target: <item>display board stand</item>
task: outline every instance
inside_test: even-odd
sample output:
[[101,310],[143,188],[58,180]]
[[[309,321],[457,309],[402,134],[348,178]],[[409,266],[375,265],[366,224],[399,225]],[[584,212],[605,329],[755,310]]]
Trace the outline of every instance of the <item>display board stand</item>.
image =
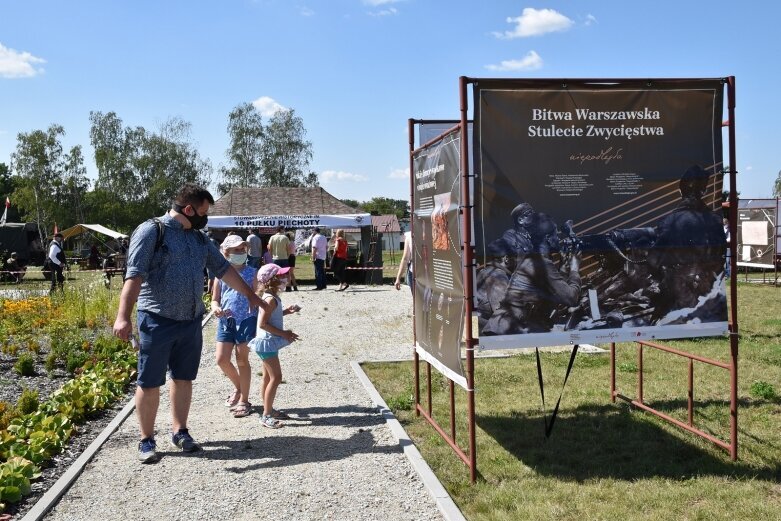
[[[736,460],[738,455],[738,370],[739,336],[737,304],[737,256],[733,254],[729,259],[731,269],[728,301],[727,332],[729,340],[729,361],[721,361],[682,351],[644,338],[633,342],[637,347],[638,377],[636,397],[629,397],[616,388],[616,343],[611,343],[609,387],[612,402],[621,399],[674,425],[703,438],[728,451],[732,460]],[[474,87],[479,81],[490,82],[497,88],[503,83],[512,86],[514,81],[523,81],[528,84],[531,80],[476,79],[462,76],[459,80],[460,108],[460,121],[457,126],[461,136],[460,144],[461,192],[460,211],[464,309],[464,338],[466,347],[465,366],[468,434],[468,449],[464,450],[459,444],[456,437],[455,385],[453,379],[449,379],[449,428],[442,427],[434,417],[432,403],[432,364],[426,361],[426,397],[424,405],[421,395],[420,356],[416,349],[414,356],[414,395],[416,416],[423,416],[470,470],[470,481],[474,484],[477,474],[475,400],[474,351],[479,342],[472,329],[472,316],[475,310],[474,273],[476,260],[472,237],[474,204],[471,198],[471,187],[474,174],[470,173],[470,164],[468,141],[468,107],[467,88],[471,83]],[[643,357],[648,348],[685,358],[688,364],[688,404],[686,422],[655,409],[646,402],[643,395],[645,376],[643,369]],[[729,402],[730,416],[729,441],[722,440],[700,429],[695,424],[694,362],[721,368],[729,373]],[[735,78],[731,76],[721,80],[727,91],[728,121],[723,125],[728,127],[729,165],[736,165],[735,140]],[[730,249],[735,253],[737,244],[737,197],[736,170],[731,166],[728,172],[730,183]],[[410,201],[415,201],[415,172],[413,159],[415,124],[434,121],[409,119],[410,179]],[[595,85],[619,85],[624,82],[638,84],[638,80],[626,79],[584,79],[576,82]],[[682,338],[696,336],[696,329],[693,334],[676,336]],[[413,324],[413,333],[417,342],[418,332]]]

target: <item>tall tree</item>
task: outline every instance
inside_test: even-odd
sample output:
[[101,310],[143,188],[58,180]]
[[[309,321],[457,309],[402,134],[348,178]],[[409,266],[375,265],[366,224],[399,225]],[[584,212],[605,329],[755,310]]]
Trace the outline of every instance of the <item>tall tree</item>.
[[17,178],[12,175],[10,167],[5,163],[0,163],[0,212],[2,212],[6,209],[4,205],[7,198],[11,199],[11,206],[8,210],[7,218],[7,222],[18,222],[20,218],[16,202],[12,195],[16,189],[17,185]]
[[[63,183],[65,168],[65,159],[60,139],[65,133],[63,126],[53,124],[46,131],[36,130],[29,133],[18,133],[16,151],[11,156],[11,167],[18,177],[18,185],[14,193],[14,198],[25,220],[37,222],[42,243],[45,243],[45,237],[53,224],[53,220],[57,212],[59,191]],[[60,227],[68,223],[59,222]]]
[[312,143],[306,140],[306,131],[302,119],[291,109],[278,111],[269,120],[268,124],[264,125],[260,112],[250,103],[243,103],[234,108],[229,115],[228,131],[230,145],[227,151],[228,164],[220,169],[221,181],[218,185],[219,193],[225,193],[233,187],[272,186],[318,186],[317,174],[308,170],[312,157]]
[[360,205],[363,210],[372,214],[373,215],[378,215],[395,214],[400,219],[409,217],[409,205],[408,201],[402,199],[400,200],[383,197],[375,197],[368,201],[364,202]]
[[148,131],[142,127],[124,127],[121,119],[113,112],[106,113],[92,112],[89,117],[92,124],[90,134],[95,153],[95,159],[98,170],[98,179],[95,189],[89,198],[90,212],[104,223],[109,223],[119,230],[130,231],[144,218],[162,214],[168,207],[178,188],[187,181],[205,185],[211,183],[212,167],[209,161],[201,158],[190,136],[191,124],[179,118],[170,118],[155,132]]
[[780,170],[776,179],[774,183],[773,193],[774,197],[781,197],[781,170]]
[[90,131],[90,141],[95,151],[95,161],[98,172],[96,184],[96,189],[101,189],[114,194],[118,200],[127,203],[140,201],[146,195],[138,190],[141,185],[141,180],[135,168],[134,162],[139,154],[146,132],[143,127],[132,128],[123,126],[122,120],[113,112],[104,113],[92,111],[89,118],[91,124]]
[[263,174],[262,185],[267,186],[318,186],[317,174],[308,171],[312,156],[312,144],[305,139],[306,133],[302,118],[296,116],[293,109],[279,111],[274,114],[265,128],[265,138],[263,142]]
[[[86,174],[86,168],[84,165],[84,159],[81,146],[76,144],[65,157],[64,164],[64,177],[61,192],[62,196],[61,198],[62,208],[79,223],[85,222],[85,211],[84,196],[90,188],[90,182]],[[61,221],[66,222],[68,218],[63,218]]]
[[257,186],[261,184],[264,129],[260,112],[250,103],[241,103],[230,112],[227,130],[230,141],[230,145],[227,151],[228,165],[222,167],[220,171],[222,182],[218,184],[218,192],[225,193],[234,186],[243,187]]
[[201,159],[190,137],[191,124],[179,118],[169,118],[155,133],[146,133],[142,142],[140,153],[134,163],[145,190],[144,209],[149,215],[156,215],[166,210],[182,184],[190,182],[206,186],[211,183],[212,169],[210,161]]
[[340,201],[345,204],[353,208],[358,209],[359,209],[361,205],[360,205],[359,201],[352,199],[341,199]]

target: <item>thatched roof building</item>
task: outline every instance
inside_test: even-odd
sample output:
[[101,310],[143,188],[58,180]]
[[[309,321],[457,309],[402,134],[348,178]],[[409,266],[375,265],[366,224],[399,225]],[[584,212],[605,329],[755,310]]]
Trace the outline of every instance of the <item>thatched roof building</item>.
[[360,211],[345,204],[320,187],[276,187],[254,188],[238,188],[234,187],[226,194],[218,199],[209,211],[210,215],[272,215],[295,214],[314,214],[337,215],[361,213]]

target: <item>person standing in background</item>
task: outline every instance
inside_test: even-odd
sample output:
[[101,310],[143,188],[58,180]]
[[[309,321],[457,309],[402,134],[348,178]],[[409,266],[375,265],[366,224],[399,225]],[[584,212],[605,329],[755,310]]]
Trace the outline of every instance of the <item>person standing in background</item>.
[[248,258],[247,265],[256,269],[260,267],[262,252],[262,243],[259,230],[257,230],[257,235],[252,229],[247,237],[248,249]]
[[284,226],[279,226],[276,233],[269,239],[268,248],[272,256],[273,263],[281,267],[289,267],[289,249],[290,240],[284,232]]
[[315,234],[312,238],[311,246],[312,252],[312,258],[314,266],[315,276],[316,290],[324,290],[327,286],[327,280],[325,270],[325,262],[327,254],[328,240],[320,232],[320,228],[315,228]]
[[298,291],[297,283],[294,272],[295,272],[296,260],[295,242],[292,237],[288,234],[289,243],[288,246],[288,253],[289,251],[288,260],[290,269],[289,274],[289,284],[286,289],[286,292],[294,291]]
[[405,283],[410,287],[410,291],[414,293],[413,283],[414,283],[412,263],[412,235],[411,231],[404,232],[404,241],[403,252],[394,286],[399,291],[403,275],[405,278]]
[[51,285],[50,292],[52,293],[57,289],[63,290],[64,282],[64,276],[63,271],[66,266],[66,260],[63,248],[63,235],[59,232],[54,234],[53,240],[49,248],[48,257],[52,269],[51,276]]
[[334,249],[334,253],[332,259],[332,267],[334,276],[340,284],[338,289],[335,291],[345,291],[349,286],[346,280],[345,272],[347,261],[347,253],[348,247],[347,242],[344,237],[344,230],[339,229],[335,234]]

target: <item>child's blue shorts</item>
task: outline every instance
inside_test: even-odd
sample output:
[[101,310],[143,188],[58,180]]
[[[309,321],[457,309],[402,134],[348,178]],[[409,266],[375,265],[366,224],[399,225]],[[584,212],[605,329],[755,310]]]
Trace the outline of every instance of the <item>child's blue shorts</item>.
[[219,342],[232,343],[236,345],[245,343],[255,337],[257,324],[257,316],[250,316],[243,320],[237,327],[236,320],[232,317],[227,318],[221,317],[217,326],[216,341]]

